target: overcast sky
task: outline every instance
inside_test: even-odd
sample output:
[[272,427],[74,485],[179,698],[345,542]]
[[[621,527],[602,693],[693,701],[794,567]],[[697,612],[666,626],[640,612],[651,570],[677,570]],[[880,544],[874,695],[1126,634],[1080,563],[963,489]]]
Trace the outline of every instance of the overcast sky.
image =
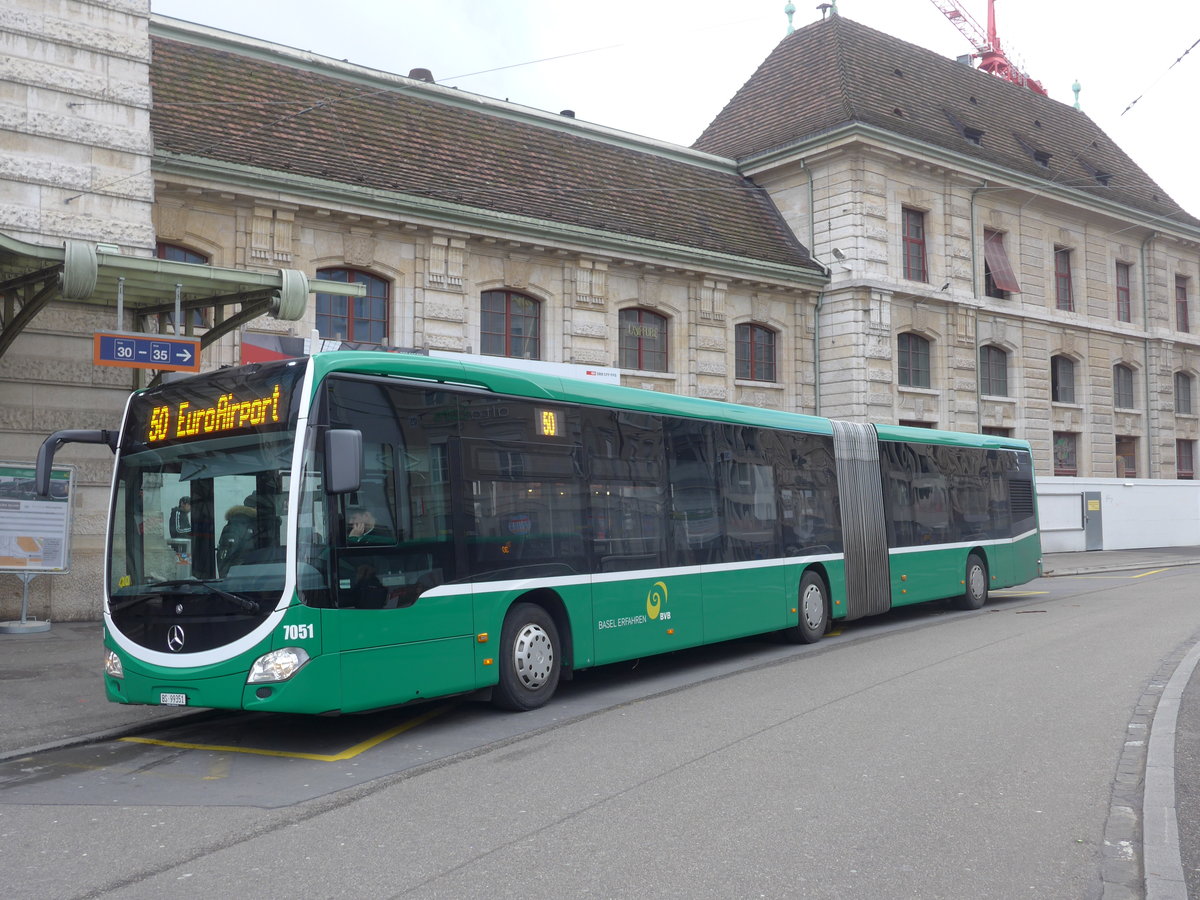
[[[579,119],[689,146],[786,33],[785,0],[409,0],[177,0],[152,0],[152,11],[403,75],[415,67],[429,68],[439,83],[553,112],[572,108]],[[1200,47],[1183,56],[1200,37],[1200,0],[1157,0],[1139,3],[1110,0],[996,0],[998,31],[1006,52],[1059,101],[1073,104],[1072,82],[1081,83],[1080,105],[1148,174],[1193,215],[1200,216],[1200,179],[1195,175],[1200,131]],[[971,52],[970,44],[930,0],[838,0],[840,14],[951,58]],[[816,0],[794,0],[796,28],[820,18]],[[986,29],[987,0],[957,0],[957,4]]]

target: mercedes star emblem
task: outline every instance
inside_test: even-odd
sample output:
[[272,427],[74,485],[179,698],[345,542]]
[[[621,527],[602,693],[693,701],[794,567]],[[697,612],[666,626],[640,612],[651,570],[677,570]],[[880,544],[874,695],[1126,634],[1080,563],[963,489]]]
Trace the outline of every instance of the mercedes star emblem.
[[170,650],[177,653],[182,650],[185,642],[185,636],[184,629],[178,625],[174,625],[167,631],[167,645]]

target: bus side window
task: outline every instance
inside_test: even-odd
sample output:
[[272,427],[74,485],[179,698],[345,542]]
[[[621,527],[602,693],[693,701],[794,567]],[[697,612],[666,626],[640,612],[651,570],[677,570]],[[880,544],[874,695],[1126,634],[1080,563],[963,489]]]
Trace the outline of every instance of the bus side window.
[[404,536],[397,532],[395,520],[395,451],[390,443],[368,442],[364,444],[364,467],[361,485],[358,491],[340,498],[343,527],[341,540],[342,546],[379,545],[393,545]]
[[602,572],[626,571],[660,566],[664,563],[665,509],[664,471],[661,464],[662,436],[658,419],[643,414],[586,409],[585,448],[590,474],[587,532],[590,536],[595,563]]

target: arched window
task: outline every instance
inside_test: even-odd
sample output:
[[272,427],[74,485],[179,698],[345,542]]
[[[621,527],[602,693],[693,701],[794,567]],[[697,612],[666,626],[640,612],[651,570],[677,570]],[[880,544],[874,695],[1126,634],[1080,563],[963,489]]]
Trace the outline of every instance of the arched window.
[[481,353],[485,355],[530,359],[540,359],[540,323],[541,305],[536,299],[511,291],[496,290],[483,292],[481,296]]
[[979,375],[980,393],[984,395],[1007,397],[1008,393],[1007,371],[1008,359],[1008,353],[997,346],[988,345],[980,347],[979,354]]
[[209,257],[181,246],[162,242],[157,242],[156,247],[156,256],[161,259],[198,264],[209,264]]
[[648,310],[635,308],[621,310],[619,317],[619,346],[620,368],[664,372],[668,371],[667,332],[668,321],[665,317]]
[[1183,372],[1177,372],[1174,377],[1175,395],[1175,413],[1194,414],[1192,385],[1193,381],[1191,376]]
[[897,346],[898,356],[898,381],[901,386],[927,388],[931,387],[930,350],[930,342],[919,335],[911,333],[899,334]]
[[1118,364],[1113,367],[1113,394],[1115,407],[1125,409],[1131,409],[1135,407],[1134,390],[1134,372],[1129,366]]
[[1075,363],[1066,356],[1054,356],[1051,360],[1051,375],[1052,401],[1062,403],[1075,403]]
[[769,382],[776,382],[776,332],[763,326],[755,324],[741,324],[736,326],[735,335],[736,378]]
[[[156,257],[160,259],[204,265],[210,264],[210,258],[206,255],[191,250],[183,246],[161,242],[156,242]],[[191,321],[194,326],[203,327],[208,327],[208,309],[196,309],[192,311]],[[166,322],[173,324],[174,314],[169,312],[166,316]],[[185,322],[188,317],[184,316]]]
[[368,273],[346,268],[329,268],[316,271],[316,279],[366,285],[366,295],[359,297],[349,297],[340,295],[316,293],[316,325],[321,338],[359,343],[383,344],[388,337],[389,284],[384,280]]

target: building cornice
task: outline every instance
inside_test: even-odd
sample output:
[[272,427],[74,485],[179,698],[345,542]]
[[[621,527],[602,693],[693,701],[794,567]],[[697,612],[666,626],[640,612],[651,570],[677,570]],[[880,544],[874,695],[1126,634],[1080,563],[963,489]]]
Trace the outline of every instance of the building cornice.
[[913,139],[885,129],[859,122],[853,122],[808,137],[789,145],[739,160],[739,173],[751,179],[775,169],[799,162],[811,163],[811,157],[857,142],[865,143],[893,153],[917,156],[947,168],[963,179],[974,179],[990,188],[1010,187],[1103,215],[1153,231],[1168,231],[1185,240],[1200,240],[1200,227],[1177,221],[1166,215],[1156,216],[1144,209],[1109,200],[1053,182],[1050,178],[1040,179],[1019,171],[989,163],[973,156],[955,153],[941,146]]

